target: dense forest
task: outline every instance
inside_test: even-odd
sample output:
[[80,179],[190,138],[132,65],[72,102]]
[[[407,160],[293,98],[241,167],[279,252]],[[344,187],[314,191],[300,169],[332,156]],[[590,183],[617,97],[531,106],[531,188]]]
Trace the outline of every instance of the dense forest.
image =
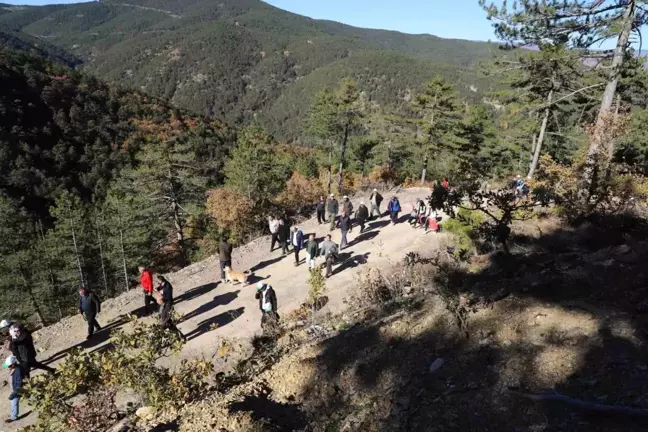
[[352,76],[370,98],[399,105],[407,95],[433,76],[440,74],[454,82],[459,92],[477,101],[489,87],[489,80],[477,76],[472,68],[481,60],[491,58],[497,47],[486,43],[443,39],[428,35],[408,35],[396,32],[362,29],[328,21],[315,20],[284,11],[257,0],[192,1],[136,0],[125,2],[109,0],[82,4],[36,7],[4,7],[5,13],[0,16],[0,28],[38,38],[69,52],[84,61],[83,68],[98,77],[140,90],[202,115],[217,117],[236,125],[245,124],[255,118],[280,139],[305,140],[298,117],[303,116],[316,92],[325,86],[335,86],[344,76]]
[[[519,24],[520,17],[551,14],[551,10],[520,9],[516,12],[485,5],[502,40],[510,43],[491,56],[487,45],[360,29],[298,17],[252,0],[214,7],[202,1],[185,2],[139,1],[135,9],[112,2],[38,8],[8,8],[0,17],[21,42],[0,50],[0,108],[4,120],[0,126],[0,211],[4,241],[0,249],[1,311],[42,323],[52,322],[71,312],[77,287],[88,285],[104,297],[129,289],[135,281],[135,269],[142,264],[165,272],[210,255],[222,236],[239,244],[262,232],[269,213],[308,214],[319,195],[393,184],[428,184],[446,176],[456,185],[467,181],[498,184],[516,174],[546,182],[547,167],[584,170],[579,182],[559,186],[568,192],[587,189],[589,197],[601,197],[610,185],[627,182],[629,174],[641,185],[648,166],[645,121],[648,117],[648,74],[625,36],[637,29],[624,27],[626,9],[619,5],[616,16],[601,15],[595,31],[620,40],[616,51],[590,50],[595,36],[566,27],[550,39],[552,28]],[[82,37],[94,42],[74,48],[89,63],[74,71],[75,57],[57,57],[58,48],[32,40],[22,32],[45,35],[58,32],[53,41],[67,46]],[[195,88],[177,84],[191,73],[180,65],[197,63],[197,57],[211,64],[209,79],[192,77]],[[89,72],[100,72],[109,63],[121,67],[134,60],[139,68],[117,73],[118,83],[106,83]],[[443,64],[437,61],[449,47],[473,49],[470,60],[458,53]],[[191,101],[198,115],[176,107],[180,87]],[[328,46],[328,61],[312,57],[311,42]],[[250,48],[282,47],[283,51],[250,57]],[[50,27],[61,20],[71,21],[83,14],[78,26]],[[104,38],[103,31],[129,28],[127,33]],[[178,50],[166,37],[192,44]],[[148,36],[150,26],[157,26],[166,36]],[[176,87],[169,92],[152,90],[151,84],[165,89],[171,82]],[[140,44],[156,42],[164,55]],[[155,75],[138,75],[137,70],[158,70]],[[304,46],[295,41],[316,32]],[[534,50],[516,48],[533,44]]]

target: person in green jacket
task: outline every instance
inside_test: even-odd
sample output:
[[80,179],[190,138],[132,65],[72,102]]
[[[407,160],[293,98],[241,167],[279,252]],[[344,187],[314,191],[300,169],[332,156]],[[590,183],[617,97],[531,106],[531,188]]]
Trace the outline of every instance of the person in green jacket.
[[319,253],[319,249],[317,241],[315,239],[315,235],[311,234],[309,237],[306,248],[308,268],[311,269],[315,269],[315,265],[316,259]]

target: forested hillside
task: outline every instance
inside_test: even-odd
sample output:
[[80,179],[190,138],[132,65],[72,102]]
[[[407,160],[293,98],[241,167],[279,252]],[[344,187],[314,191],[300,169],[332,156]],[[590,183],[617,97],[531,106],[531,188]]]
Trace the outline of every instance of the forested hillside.
[[0,27],[23,32],[55,44],[84,60],[86,69],[96,75],[168,100],[172,104],[209,116],[215,116],[237,124],[248,123],[256,113],[276,136],[291,139],[302,137],[298,114],[303,113],[318,89],[338,84],[342,70],[373,98],[396,105],[402,104],[403,96],[413,91],[433,75],[440,73],[452,80],[462,94],[481,97],[488,88],[484,80],[479,81],[467,69],[492,56],[497,47],[485,43],[443,39],[428,35],[408,35],[396,32],[355,28],[334,22],[314,20],[278,9],[257,0],[192,1],[134,0],[126,2],[109,0],[82,4],[39,7],[7,8],[0,18]]
[[[235,133],[221,123],[187,115],[148,96],[111,87],[93,78],[33,56],[2,49],[0,53],[0,109],[3,119],[0,129],[0,220],[3,241],[0,247],[1,312],[11,311],[15,315],[36,313],[37,320],[47,322],[65,315],[74,304],[74,291],[80,286],[92,286],[107,296],[128,286],[138,263],[149,264],[171,242],[170,237],[189,216],[192,202],[202,203],[205,189],[223,181],[220,171],[226,153],[235,139]],[[169,215],[168,203],[180,204],[184,207]]]

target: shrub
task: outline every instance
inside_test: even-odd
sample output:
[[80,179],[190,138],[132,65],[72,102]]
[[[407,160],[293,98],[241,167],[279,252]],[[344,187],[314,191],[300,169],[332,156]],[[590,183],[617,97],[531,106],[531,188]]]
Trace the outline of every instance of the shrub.
[[216,225],[219,235],[225,235],[232,243],[241,243],[256,231],[255,208],[254,203],[245,196],[227,187],[222,187],[208,191],[205,213],[212,218]]
[[287,212],[292,213],[300,213],[305,209],[313,206],[318,201],[320,196],[326,196],[326,191],[322,186],[319,180],[308,178],[299,172],[295,171],[287,182],[284,191],[276,198],[276,203]]
[[25,393],[30,405],[38,412],[38,422],[28,431],[56,431],[61,430],[86,431],[102,431],[107,429],[115,422],[117,414],[114,398],[118,391],[128,389],[136,392],[145,404],[160,409],[179,408],[184,404],[201,396],[207,387],[207,379],[212,371],[212,364],[205,361],[183,361],[176,372],[156,365],[158,359],[180,351],[182,344],[177,335],[164,329],[158,325],[146,325],[136,321],[131,332],[116,331],[113,335],[112,349],[85,354],[81,349],[73,350],[59,367],[55,376],[40,375],[31,379],[25,387]]
[[443,229],[452,234],[456,240],[454,256],[464,261],[477,251],[477,240],[479,236],[478,232],[484,221],[484,217],[478,212],[465,209],[459,209],[456,218],[449,218],[443,225]]

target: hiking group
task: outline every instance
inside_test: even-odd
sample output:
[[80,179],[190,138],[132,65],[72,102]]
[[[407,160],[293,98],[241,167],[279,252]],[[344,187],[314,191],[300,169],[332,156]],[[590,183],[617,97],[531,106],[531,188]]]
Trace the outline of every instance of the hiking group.
[[[332,193],[328,199],[321,197],[315,206],[318,225],[329,224],[329,232],[320,243],[314,234],[309,234],[307,238],[297,225],[291,226],[290,221],[286,216],[278,218],[268,215],[268,226],[271,237],[270,253],[280,247],[283,257],[292,252],[295,266],[301,265],[301,250],[305,251],[306,268],[310,271],[325,269],[325,277],[330,278],[334,273],[333,266],[340,261],[340,251],[349,246],[348,236],[357,226],[361,235],[366,229],[369,221],[388,216],[392,224],[398,223],[402,208],[398,197],[394,196],[388,200],[385,214],[380,210],[384,198],[375,188],[369,199],[370,208],[362,200],[356,210],[348,196],[343,196],[340,204]],[[19,418],[20,391],[24,379],[28,379],[32,369],[41,369],[53,374],[56,370],[37,361],[37,354],[31,334],[21,323],[4,320],[0,323],[0,334],[4,335],[5,348],[12,353],[3,364],[11,373],[11,415],[5,422],[13,422]],[[143,318],[157,312],[159,325],[176,334],[183,342],[188,340],[175,324],[173,304],[173,285],[163,275],[155,275],[151,269],[139,266],[139,280],[143,295]],[[101,311],[101,301],[96,294],[84,286],[79,289],[78,311],[87,323],[87,340],[92,339],[96,333],[104,330],[96,319]],[[257,282],[255,298],[259,301],[261,316],[261,325],[264,330],[269,327],[276,328],[279,321],[277,297],[275,290],[268,282]],[[220,281],[239,282],[247,283],[250,272],[239,273],[232,270],[233,245],[223,238],[219,244]],[[428,230],[438,231],[437,217],[425,205],[424,201],[419,199],[413,206],[409,222],[414,226],[423,226]],[[334,243],[332,234],[336,229],[340,229],[340,244]],[[318,268],[318,258],[324,259]],[[444,179],[444,187],[448,186]]]

